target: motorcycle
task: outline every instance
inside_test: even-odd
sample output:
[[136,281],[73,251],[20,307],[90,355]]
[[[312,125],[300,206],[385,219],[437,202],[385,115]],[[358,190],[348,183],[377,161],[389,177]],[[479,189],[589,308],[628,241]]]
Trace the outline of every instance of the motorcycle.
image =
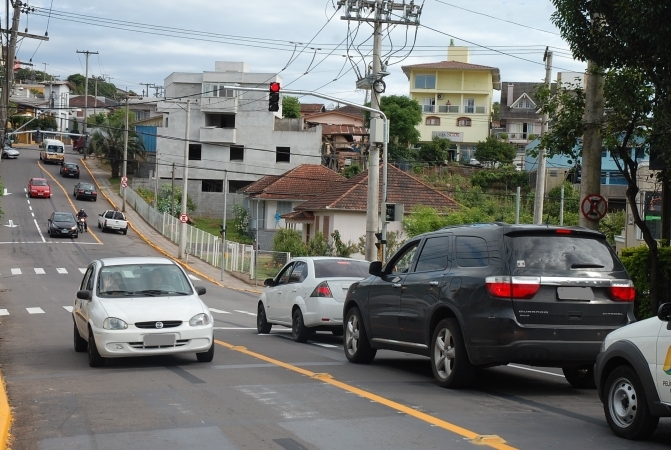
[[81,233],[86,232],[87,230],[86,218],[82,218],[79,218],[77,222],[78,227],[78,231]]

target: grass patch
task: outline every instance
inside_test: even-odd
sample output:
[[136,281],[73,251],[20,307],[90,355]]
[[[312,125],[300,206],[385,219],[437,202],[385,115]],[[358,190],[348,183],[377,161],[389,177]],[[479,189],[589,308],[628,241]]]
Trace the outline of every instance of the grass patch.
[[113,192],[120,194],[120,187],[121,181],[120,177],[114,178],[110,177],[108,180],[113,190]]
[[[220,227],[223,219],[200,217],[191,217],[193,226],[199,229],[216,236],[221,236]],[[252,244],[253,240],[248,236],[241,233],[235,229],[233,220],[229,219],[227,222],[227,229],[226,238],[227,240],[245,244]]]

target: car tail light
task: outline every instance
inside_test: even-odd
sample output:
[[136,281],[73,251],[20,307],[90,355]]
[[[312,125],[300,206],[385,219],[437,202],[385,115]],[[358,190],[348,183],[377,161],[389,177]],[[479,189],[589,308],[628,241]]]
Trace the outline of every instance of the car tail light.
[[333,298],[332,293],[328,284],[325,280],[324,282],[321,283],[315,288],[310,296],[312,297]]
[[630,280],[616,280],[611,282],[611,285],[609,289],[610,294],[613,299],[617,301],[623,301],[630,302],[635,300],[635,288]]
[[557,229],[556,232],[558,234],[571,234],[572,232],[572,230],[566,229]]
[[537,293],[540,288],[540,277],[517,277],[501,276],[499,277],[487,277],[485,281],[488,292],[494,297],[518,299],[530,299]]

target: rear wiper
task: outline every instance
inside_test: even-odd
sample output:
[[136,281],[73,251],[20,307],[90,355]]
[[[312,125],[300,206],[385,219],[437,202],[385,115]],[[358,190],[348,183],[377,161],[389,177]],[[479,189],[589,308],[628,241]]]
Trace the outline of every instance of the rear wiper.
[[573,264],[571,265],[571,269],[588,268],[604,268],[605,266],[597,264],[585,263],[576,263],[578,264]]

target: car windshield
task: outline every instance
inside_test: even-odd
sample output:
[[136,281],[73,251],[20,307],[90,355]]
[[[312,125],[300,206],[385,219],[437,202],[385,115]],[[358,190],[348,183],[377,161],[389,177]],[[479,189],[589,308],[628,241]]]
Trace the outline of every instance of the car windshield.
[[100,297],[112,298],[125,297],[146,297],[191,295],[192,291],[189,281],[179,267],[169,264],[134,264],[130,265],[106,266],[101,269],[98,277],[97,292]]
[[68,164],[65,164],[66,169],[67,168],[69,168],[73,169],[78,167],[74,164],[70,164],[72,163]]
[[62,214],[55,214],[54,218],[54,222],[74,222],[74,216],[70,214],[64,213]]
[[35,186],[46,186],[47,184],[46,180],[42,179],[36,179],[32,180],[32,185]]
[[347,260],[314,260],[315,272],[315,278],[339,278],[343,277],[350,278],[364,278],[368,276],[369,263],[365,261]]
[[582,270],[603,272],[624,270],[623,266],[614,254],[605,239],[597,239],[593,237],[581,236],[539,234],[517,236],[513,238],[513,275],[541,275],[545,272],[568,272]]
[[63,147],[61,146],[52,145],[48,145],[47,150],[50,152],[59,153],[63,153],[64,151]]
[[79,187],[79,189],[88,190],[94,190],[94,189],[93,185],[89,184],[80,184]]

